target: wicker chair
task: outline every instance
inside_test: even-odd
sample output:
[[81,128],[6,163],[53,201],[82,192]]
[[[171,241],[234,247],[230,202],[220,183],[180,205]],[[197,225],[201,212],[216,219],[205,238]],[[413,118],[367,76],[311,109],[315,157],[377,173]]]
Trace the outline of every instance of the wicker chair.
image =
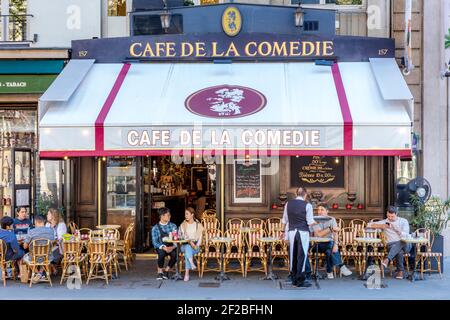
[[246,226],[250,228],[259,229],[264,231],[265,229],[265,224],[264,220],[257,218],[252,219],[248,220]]
[[238,218],[231,218],[233,219],[229,219],[226,226],[226,230],[240,230],[243,226],[244,228],[245,224],[243,220]]
[[[245,277],[245,262],[244,245],[244,241],[242,233],[239,229],[236,228],[232,229],[226,230],[225,237],[229,237],[233,239],[233,241],[226,245],[226,251],[224,255],[224,272],[241,272],[243,277]],[[236,260],[240,263],[240,268],[233,269],[229,267],[231,260]]]
[[340,230],[339,235],[339,246],[343,264],[349,265],[351,260],[354,264],[356,269],[359,270],[359,273],[362,274],[362,264],[363,254],[357,251],[357,244],[354,239],[357,237],[357,232],[354,228],[350,227],[345,227]]
[[90,236],[92,230],[88,228],[80,228],[82,229],[78,229],[78,234],[80,235],[80,239],[83,240],[88,240]]
[[[267,234],[272,237],[280,238],[279,242],[273,244],[272,257],[272,265],[274,270],[290,270],[289,261],[289,254],[288,243],[281,239],[282,229],[282,222],[280,218],[268,218],[266,224]],[[275,267],[274,262],[276,258],[281,258],[283,261],[283,267]]]
[[71,275],[66,273],[68,273],[70,267],[75,267],[76,273],[77,278],[82,282],[82,277],[81,279],[82,274],[81,270],[83,270],[85,275],[87,275],[87,258],[86,260],[87,255],[84,253],[82,253],[83,245],[81,241],[62,241],[63,254],[63,258],[61,262],[62,266],[62,274],[60,284]]
[[78,228],[77,224],[73,221],[71,221],[70,223],[69,221],[68,227],[70,231],[70,233],[74,235],[79,228]]
[[[378,230],[373,230],[369,231],[364,229],[362,230],[358,230],[358,236],[362,237],[373,238],[380,238],[382,243],[376,243],[368,245],[363,246],[363,250],[367,250],[369,246],[373,249],[367,252],[367,256],[372,258],[377,263],[381,270],[381,275],[384,279],[384,269],[382,265],[382,262],[387,255],[386,250],[387,246],[385,238],[383,233]],[[361,258],[362,265],[362,269],[365,270],[366,266],[366,260]]]
[[131,247],[132,247],[133,226],[129,225],[124,234],[124,238],[125,239],[116,241],[116,251],[120,260],[120,257],[123,261],[124,266],[125,264],[125,269],[128,270],[128,265],[131,265],[131,262],[133,258]]
[[[425,245],[417,245],[416,250],[417,257],[420,264],[421,279],[423,279],[424,272],[428,272],[431,276],[431,272],[438,272],[441,279],[442,278],[441,267],[442,253],[438,252],[433,252],[432,248],[434,241],[434,236],[429,229],[422,228],[415,231],[416,235],[423,234],[428,241]],[[437,269],[432,269],[431,260],[435,258],[437,265]],[[427,266],[425,269],[425,264],[427,261]]]
[[6,274],[6,269],[11,267],[12,271],[12,277],[14,281],[15,279],[15,264],[13,260],[6,261],[7,243],[0,239],[0,265],[2,278],[4,287],[6,287],[6,279],[7,275]]
[[206,235],[208,231],[209,230],[213,230],[220,229],[220,221],[215,217],[210,217],[208,218],[203,218],[201,222],[203,226],[205,231],[203,234],[203,243],[206,243]]
[[340,218],[336,218],[337,225],[339,229],[343,229],[345,226],[344,220]]
[[97,241],[91,241],[88,243],[89,259],[90,266],[86,284],[89,284],[90,279],[100,279],[105,280],[107,285],[109,284],[108,280],[111,275],[110,271],[111,267],[112,256],[108,252],[108,241],[104,240]]
[[101,230],[90,230],[89,237],[89,239],[90,241],[95,238],[97,239],[100,238],[106,238],[106,231],[103,229],[99,229]]
[[[267,276],[267,255],[265,251],[264,244],[257,239],[265,236],[264,223],[260,224],[261,228],[256,231],[249,231],[246,240],[247,246],[245,255],[246,259],[245,273],[245,277],[247,277],[248,271],[255,271],[264,272]],[[261,267],[252,267],[251,262],[255,260],[259,260],[261,264]],[[248,226],[255,229],[257,224],[253,224],[249,223]],[[261,220],[259,219],[251,219],[254,220]]]
[[51,241],[47,239],[36,239],[31,242],[30,247],[29,255],[31,260],[27,262],[30,272],[31,270],[30,283],[30,288],[35,282],[35,277],[39,275],[38,271],[41,267],[45,273],[45,276],[40,278],[37,282],[48,282],[52,287],[52,283],[50,275],[50,256],[52,245]]
[[367,226],[367,222],[363,220],[359,219],[354,219],[350,221],[349,226],[349,227],[354,229],[356,232],[360,232],[360,231],[365,229]]
[[[200,255],[201,259],[200,276],[202,278],[205,271],[214,271],[219,272],[220,270],[221,245],[217,243],[211,241],[210,239],[216,237],[222,237],[222,232],[218,229],[209,229],[204,231],[204,237],[205,235],[204,249]],[[212,260],[217,262],[217,267],[208,267],[208,260]]]
[[201,218],[202,220],[206,218],[206,219],[211,218],[217,218],[217,211],[214,209],[208,209],[206,210],[202,213]]

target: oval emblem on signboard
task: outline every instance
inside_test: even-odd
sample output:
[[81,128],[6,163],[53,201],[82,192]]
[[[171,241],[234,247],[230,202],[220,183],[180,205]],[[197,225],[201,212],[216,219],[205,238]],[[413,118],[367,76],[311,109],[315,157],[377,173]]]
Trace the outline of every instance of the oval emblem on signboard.
[[197,115],[205,117],[226,119],[227,118],[235,118],[247,116],[258,112],[264,108],[267,101],[265,96],[257,90],[245,87],[232,85],[221,85],[202,89],[192,94],[186,99],[185,104],[186,108],[191,112]]
[[237,35],[240,31],[242,26],[242,19],[241,15],[239,11],[236,7],[227,7],[224,11],[222,17],[222,26],[223,30],[227,35],[232,37]]

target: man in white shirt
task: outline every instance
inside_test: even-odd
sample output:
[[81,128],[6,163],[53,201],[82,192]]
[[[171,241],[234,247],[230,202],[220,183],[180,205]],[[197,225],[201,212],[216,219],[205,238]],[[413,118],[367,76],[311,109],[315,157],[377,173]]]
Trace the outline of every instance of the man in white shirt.
[[284,226],[284,230],[283,233],[285,240],[289,240],[290,246],[290,266],[292,281],[292,285],[299,287],[309,287],[312,285],[306,280],[305,267],[307,258],[308,260],[309,236],[309,227],[315,224],[313,217],[313,209],[311,204],[306,202],[305,200],[307,193],[306,189],[302,187],[297,189],[297,197],[294,199],[287,202],[285,206],[282,222]]
[[387,213],[387,218],[383,220],[373,223],[369,223],[367,227],[374,229],[381,229],[386,237],[389,254],[383,261],[382,264],[386,268],[392,260],[396,259],[397,270],[396,279],[404,279],[404,254],[411,252],[411,245],[401,241],[402,238],[406,238],[409,234],[410,230],[409,223],[406,219],[397,216],[397,208],[393,206],[389,206]]

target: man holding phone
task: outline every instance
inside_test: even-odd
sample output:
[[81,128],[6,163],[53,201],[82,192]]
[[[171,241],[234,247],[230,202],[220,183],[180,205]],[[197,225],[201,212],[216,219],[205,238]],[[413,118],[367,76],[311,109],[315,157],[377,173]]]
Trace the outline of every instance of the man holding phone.
[[383,260],[382,265],[386,268],[392,260],[396,259],[397,270],[396,275],[397,279],[404,279],[404,254],[411,252],[411,245],[401,241],[401,239],[407,237],[410,231],[409,222],[404,218],[397,216],[397,208],[393,206],[390,206],[387,211],[387,218],[377,222],[368,224],[368,228],[375,229],[381,229],[386,237],[387,243],[387,247],[389,252],[387,257]]

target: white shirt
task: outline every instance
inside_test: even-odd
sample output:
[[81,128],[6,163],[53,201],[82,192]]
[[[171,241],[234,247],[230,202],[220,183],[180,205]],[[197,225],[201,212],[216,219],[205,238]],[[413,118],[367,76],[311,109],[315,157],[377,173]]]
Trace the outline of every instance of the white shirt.
[[54,229],[48,221],[45,226],[53,229],[54,231],[54,235],[56,240],[61,240],[63,235],[67,233],[67,228],[65,223],[63,222],[58,223]]
[[[315,222],[313,218],[313,208],[311,204],[307,202],[306,207],[306,216],[307,224],[310,226],[314,224]],[[284,211],[282,221],[283,224],[285,224],[285,229],[286,237],[289,230],[289,224],[287,210],[287,202],[284,208]],[[301,197],[299,195],[297,198],[296,196],[296,200],[305,200]]]
[[396,229],[400,231],[400,235],[395,231],[391,228],[382,229],[386,237],[387,243],[396,242],[409,235],[410,229],[409,223],[406,219],[401,217],[397,217],[397,219],[393,222],[392,222],[387,219],[386,219],[372,223],[369,223],[368,226],[370,228],[372,224],[386,224],[386,222],[388,222]]

